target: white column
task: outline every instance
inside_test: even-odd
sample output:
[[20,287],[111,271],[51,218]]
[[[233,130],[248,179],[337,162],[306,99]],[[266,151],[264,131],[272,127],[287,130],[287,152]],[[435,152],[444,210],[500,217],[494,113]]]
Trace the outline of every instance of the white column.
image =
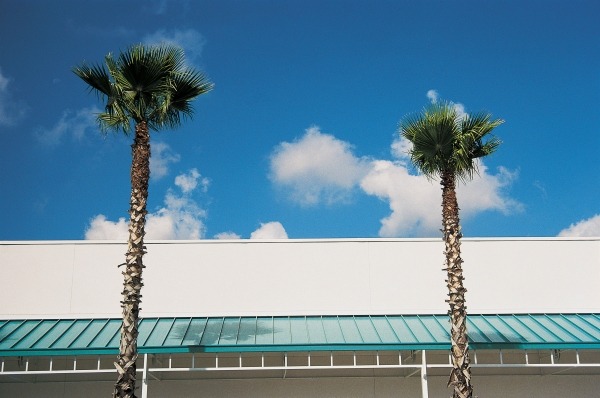
[[422,358],[421,375],[422,397],[423,398],[427,398],[429,397],[428,392],[427,372],[427,368],[426,351],[422,349]]
[[144,354],[144,364],[142,378],[142,387],[141,398],[147,398],[148,396],[148,354]]

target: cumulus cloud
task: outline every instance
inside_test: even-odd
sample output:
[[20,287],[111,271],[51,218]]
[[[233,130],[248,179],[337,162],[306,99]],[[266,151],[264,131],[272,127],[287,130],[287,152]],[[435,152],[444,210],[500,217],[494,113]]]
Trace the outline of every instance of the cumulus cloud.
[[262,223],[258,229],[251,233],[250,239],[288,239],[288,236],[283,226],[280,222],[269,222],[267,223]]
[[241,239],[241,236],[240,235],[230,231],[226,231],[228,232],[223,232],[215,235],[214,238],[220,240],[236,240]]
[[465,184],[460,183],[457,188],[457,193],[461,208],[461,215],[464,219],[477,213],[490,210],[497,211],[507,215],[516,212],[523,211],[523,205],[519,202],[508,197],[505,191],[518,177],[518,172],[509,170],[504,167],[498,167],[496,174],[491,174],[487,166],[479,160],[477,160],[479,175],[476,174],[472,180]]
[[65,111],[58,122],[51,128],[39,128],[33,133],[40,143],[50,146],[56,146],[60,144],[65,136],[71,137],[72,139],[80,141],[90,130],[95,133],[97,129],[96,115],[101,111],[96,107],[84,108],[76,112],[69,110]]
[[[346,198],[354,190],[376,197],[389,204],[390,214],[380,220],[381,224],[379,235],[383,237],[410,236],[437,236],[441,227],[441,194],[439,180],[429,180],[415,170],[408,155],[412,143],[399,135],[391,144],[392,160],[360,158],[353,154],[351,145],[332,136],[321,133],[317,127],[312,127],[298,140],[291,143],[285,142],[279,145],[271,156],[271,179],[279,187],[287,191],[293,201],[307,205],[332,204]],[[486,211],[498,211],[504,214],[522,211],[523,205],[507,195],[507,190],[518,176],[518,173],[501,166],[493,173],[483,162],[477,162],[479,174],[466,184],[458,184],[457,191],[463,220]],[[432,98],[437,94],[429,93]]]
[[570,225],[568,228],[564,229],[560,232],[558,236],[563,237],[600,237],[600,213],[588,219],[586,219]]
[[322,133],[318,127],[310,127],[301,138],[293,142],[283,142],[273,152],[270,159],[270,178],[275,184],[288,192],[292,200],[302,205],[315,205],[323,202],[329,204],[348,200],[352,191],[358,184],[361,178],[368,173],[369,161],[364,158],[358,158],[353,154],[351,145],[338,139],[331,135]]
[[380,220],[381,226],[378,234],[382,237],[409,236],[423,236],[430,235],[440,229],[440,218],[435,210],[440,206],[440,192],[439,188],[423,176],[411,175],[404,164],[385,160],[378,160],[372,162],[372,170],[361,180],[361,187],[366,194],[375,196],[380,199],[388,202],[391,212],[388,216]]
[[175,185],[179,187],[182,191],[185,194],[189,193],[194,190],[200,185],[202,192],[207,192],[208,188],[210,182],[208,178],[202,177],[196,168],[192,168],[188,173],[186,173],[179,175],[175,178]]
[[201,56],[206,40],[198,31],[191,29],[179,30],[160,30],[152,34],[148,35],[143,39],[144,43],[152,45],[165,44],[174,45],[180,47],[185,51],[187,63],[194,64],[200,60]]
[[10,79],[3,75],[0,69],[0,126],[14,126],[24,117],[27,112],[27,106],[21,101],[16,100],[10,90],[9,86],[11,82]]
[[180,155],[172,151],[169,145],[163,142],[157,142],[152,144],[150,163],[150,167],[151,177],[158,180],[164,177],[168,174],[170,164],[175,163],[180,161]]
[[126,240],[128,237],[128,223],[124,218],[120,218],[115,222],[107,220],[104,215],[100,214],[92,219],[88,228],[85,233],[85,239],[92,240]]
[[[170,188],[165,195],[163,207],[147,215],[146,232],[146,238],[158,240],[187,239],[203,239],[206,230],[204,222],[206,211],[200,207],[191,195],[198,186],[205,188],[207,183],[196,169],[189,170],[189,172],[176,177],[176,186],[180,188],[181,194]],[[127,239],[128,233],[128,224],[123,217],[116,221],[107,220],[105,216],[101,214],[93,218],[85,234],[85,239]],[[181,178],[177,184],[178,177]]]
[[[412,175],[404,163],[380,160],[373,162],[371,171],[361,182],[361,186],[365,193],[375,196],[389,203],[391,214],[381,220],[380,236],[384,237],[407,236],[431,236],[438,235],[441,227],[441,194],[439,180],[428,180],[424,175]],[[459,184],[457,188],[457,194],[461,210],[461,218],[466,219],[478,213],[486,211],[500,211],[506,214],[522,210],[522,204],[506,196],[503,191],[516,178],[517,174],[501,167],[496,174],[490,174],[486,166],[480,163],[479,168],[480,175],[466,184]]]

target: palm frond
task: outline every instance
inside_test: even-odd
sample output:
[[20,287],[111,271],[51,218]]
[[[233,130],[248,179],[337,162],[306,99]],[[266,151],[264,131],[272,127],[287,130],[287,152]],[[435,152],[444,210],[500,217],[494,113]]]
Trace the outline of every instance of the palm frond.
[[72,69],[74,73],[88,84],[90,89],[100,95],[102,94],[108,96],[110,95],[110,86],[111,84],[109,75],[102,65],[94,65],[90,66],[84,63],[80,66],[77,66]]

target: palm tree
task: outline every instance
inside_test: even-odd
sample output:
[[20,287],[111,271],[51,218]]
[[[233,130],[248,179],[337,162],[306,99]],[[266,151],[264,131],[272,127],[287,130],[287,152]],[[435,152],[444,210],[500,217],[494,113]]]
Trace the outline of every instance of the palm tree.
[[409,154],[414,165],[428,178],[439,178],[442,188],[442,229],[445,246],[445,270],[448,276],[447,285],[449,292],[449,313],[451,325],[451,354],[453,367],[448,385],[454,388],[453,398],[471,398],[473,393],[468,346],[468,338],[466,320],[465,289],[463,283],[463,275],[460,242],[462,236],[459,220],[459,210],[456,193],[456,180],[464,182],[471,180],[478,171],[476,159],[481,158],[494,152],[500,144],[499,139],[492,137],[484,143],[484,138],[504,120],[491,120],[491,115],[484,113],[471,116],[459,114],[451,102],[432,105],[417,116],[409,117],[400,124],[400,134],[412,143]]
[[92,91],[105,101],[105,111],[99,114],[97,118],[102,131],[121,130],[128,136],[131,131],[131,124],[135,126],[132,150],[130,213],[128,248],[126,255],[123,286],[121,306],[123,318],[121,330],[120,352],[116,363],[118,377],[113,396],[135,398],[138,323],[141,297],[143,263],[142,258],[145,253],[144,241],[149,178],[150,144],[150,130],[175,127],[181,124],[182,117],[192,116],[191,100],[211,90],[213,86],[204,75],[185,66],[183,49],[170,45],[146,46],[140,44],[131,47],[115,58],[109,53],[105,58],[105,64],[89,66],[85,63],[73,69],[74,73],[87,83]]

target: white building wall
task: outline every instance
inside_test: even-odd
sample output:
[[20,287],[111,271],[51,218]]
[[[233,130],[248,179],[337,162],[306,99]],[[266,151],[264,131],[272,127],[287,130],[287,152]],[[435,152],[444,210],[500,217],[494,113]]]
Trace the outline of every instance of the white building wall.
[[[443,249],[441,240],[374,239],[370,240],[197,241],[150,242],[146,256],[142,308],[142,316],[190,316],[340,314],[390,314],[443,313],[447,312]],[[470,313],[600,312],[600,239],[464,239],[462,247]],[[99,317],[120,317],[121,269],[116,266],[123,262],[126,244],[99,240],[78,242],[0,242],[0,318]]]
[[[150,381],[147,398],[187,398],[191,397],[222,398],[254,398],[275,397],[300,398],[421,398],[420,380],[418,376],[409,378],[399,377],[374,377],[291,379],[192,380]],[[599,397],[600,381],[598,377],[569,375],[537,376],[488,376],[474,377],[475,396],[489,398],[590,398]],[[114,382],[53,382],[36,384],[24,383],[0,383],[0,396],[30,398],[38,397],[57,398],[67,398],[76,397],[97,398],[109,396]],[[447,376],[429,377],[429,398],[448,398],[452,393],[446,386]]]

